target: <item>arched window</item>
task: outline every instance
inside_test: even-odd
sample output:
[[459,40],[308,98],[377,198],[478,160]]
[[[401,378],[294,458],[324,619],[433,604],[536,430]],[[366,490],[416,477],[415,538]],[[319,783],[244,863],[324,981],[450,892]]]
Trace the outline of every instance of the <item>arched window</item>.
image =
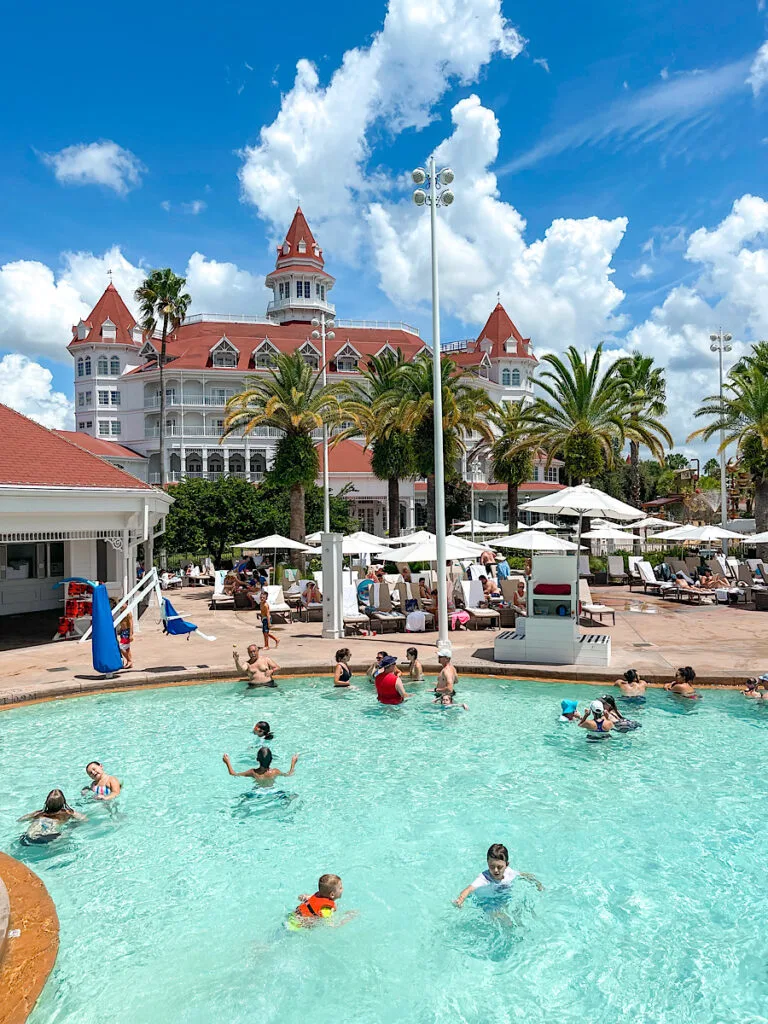
[[84,377],[84,361],[81,357],[77,361],[77,377]]
[[97,365],[97,369],[98,375],[107,375],[109,371],[108,368],[108,361],[106,357],[103,356],[98,358]]
[[85,375],[90,376],[92,372],[91,361],[91,357],[86,357],[84,366],[85,368]]
[[510,386],[510,372],[508,368],[504,368],[502,372],[502,386]]
[[120,375],[120,361],[118,356],[112,356],[110,362],[110,375]]
[[517,368],[512,371],[511,380],[512,386],[519,387],[521,380],[520,372]]

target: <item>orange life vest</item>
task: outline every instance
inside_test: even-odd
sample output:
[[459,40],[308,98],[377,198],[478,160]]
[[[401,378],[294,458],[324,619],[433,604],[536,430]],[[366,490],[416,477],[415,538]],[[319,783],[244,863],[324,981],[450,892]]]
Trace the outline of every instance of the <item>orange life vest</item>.
[[336,905],[334,901],[316,893],[297,907],[294,914],[304,918],[311,918],[313,917],[322,918],[330,916],[336,909]]

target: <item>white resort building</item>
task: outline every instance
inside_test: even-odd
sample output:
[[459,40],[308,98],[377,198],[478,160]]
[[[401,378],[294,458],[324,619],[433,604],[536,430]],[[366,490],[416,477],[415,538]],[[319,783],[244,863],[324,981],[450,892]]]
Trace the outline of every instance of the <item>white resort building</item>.
[[[168,340],[165,369],[167,478],[174,483],[186,476],[214,478],[230,473],[258,483],[271,465],[279,433],[271,428],[259,428],[247,437],[237,434],[222,438],[226,401],[244,388],[248,376],[268,372],[278,354],[299,351],[312,367],[321,368],[321,342],[313,337],[312,318],[335,318],[334,338],[325,342],[330,380],[352,379],[370,356],[400,350],[409,360],[427,347],[416,329],[400,322],[338,319],[330,296],[335,279],[326,271],[323,254],[299,207],[277,255],[275,268],[265,279],[273,295],[263,317],[208,314],[190,315]],[[145,338],[118,291],[110,284],[86,320],[75,326],[69,348],[74,361],[76,430],[105,445],[97,454],[152,484],[160,482],[158,338]],[[531,401],[535,359],[529,338],[523,338],[499,302],[477,338],[447,343],[442,350],[463,368],[470,370],[495,401]],[[353,485],[352,509],[366,531],[387,531],[387,484],[372,475],[369,455],[358,442],[346,441],[332,450],[329,461],[330,482],[335,493],[347,484]],[[480,460],[462,467],[465,480],[474,482],[474,517],[489,522],[505,519],[507,486],[493,482],[488,465]],[[425,519],[426,484],[417,480],[401,482],[401,527],[410,529]],[[546,468],[538,461],[534,480],[520,486],[520,501],[558,489],[561,462]],[[136,463],[127,452],[140,457]]]

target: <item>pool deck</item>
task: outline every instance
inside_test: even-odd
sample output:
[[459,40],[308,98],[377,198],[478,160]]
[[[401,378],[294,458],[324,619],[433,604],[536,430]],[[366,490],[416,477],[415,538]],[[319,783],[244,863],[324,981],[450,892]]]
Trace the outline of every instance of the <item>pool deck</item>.
[[[651,683],[660,684],[670,680],[679,665],[693,665],[700,685],[736,686],[748,676],[768,671],[768,615],[746,606],[695,606],[632,594],[632,604],[641,603],[652,612],[629,612],[629,590],[619,587],[592,587],[593,599],[616,608],[616,626],[585,625],[584,632],[609,633],[612,639],[612,658],[609,668],[495,663],[493,659],[494,630],[451,632],[455,665],[460,673],[576,681],[604,685],[632,666]],[[237,678],[232,659],[233,644],[237,645],[244,660],[246,643],[262,640],[258,613],[250,610],[209,610],[210,588],[193,588],[172,593],[176,610],[217,640],[163,636],[157,608],[152,604],[142,619],[133,647],[134,669],[107,681],[92,670],[90,644],[60,641],[0,651],[0,706],[109,689]],[[384,649],[404,660],[407,647],[417,645],[426,671],[436,672],[436,632],[420,634],[390,633],[335,641],[322,639],[320,622],[274,625],[281,646],[271,654],[285,675],[331,674],[337,647],[349,647],[353,669],[360,672],[372,662],[376,650]]]

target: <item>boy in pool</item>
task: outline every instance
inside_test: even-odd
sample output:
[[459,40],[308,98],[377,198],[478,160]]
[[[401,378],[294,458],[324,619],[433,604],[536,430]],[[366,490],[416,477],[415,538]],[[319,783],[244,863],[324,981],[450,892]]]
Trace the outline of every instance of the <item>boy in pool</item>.
[[409,665],[409,681],[423,681],[424,677],[422,665],[418,659],[418,650],[414,647],[409,647],[406,652]]
[[535,885],[539,891],[543,891],[543,885],[533,874],[517,871],[509,867],[509,856],[507,848],[503,844],[495,843],[490,846],[487,852],[487,870],[483,871],[475,880],[462,891],[454,902],[457,907],[461,907],[469,894],[481,888],[490,887],[489,892],[499,893],[508,890],[514,880],[518,877],[525,879]]
[[570,699],[565,699],[561,701],[561,714],[558,720],[565,723],[578,721],[577,701]]
[[341,927],[355,916],[355,911],[349,911],[332,923],[331,919],[337,910],[336,902],[341,898],[343,891],[342,879],[336,874],[324,874],[319,878],[317,892],[313,895],[299,895],[300,904],[290,915],[287,922],[289,930],[298,930],[303,928],[312,927],[322,922],[326,922],[333,927]]

